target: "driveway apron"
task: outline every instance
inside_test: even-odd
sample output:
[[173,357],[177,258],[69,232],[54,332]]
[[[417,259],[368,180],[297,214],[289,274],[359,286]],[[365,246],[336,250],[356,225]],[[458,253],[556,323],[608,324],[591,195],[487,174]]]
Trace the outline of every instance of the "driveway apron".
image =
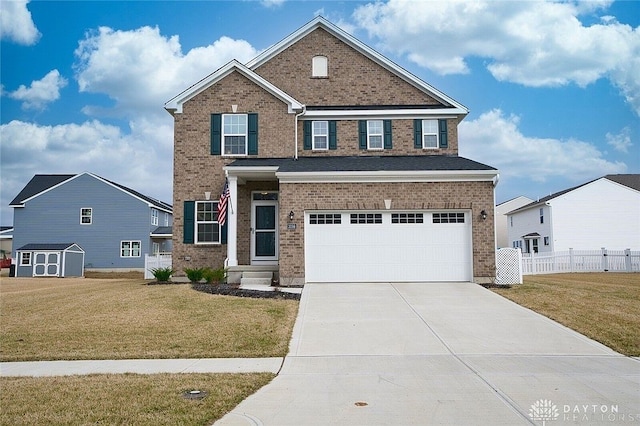
[[304,289],[288,355],[278,376],[216,423],[220,425],[383,425],[474,424],[508,425],[525,424],[579,424],[590,425],[640,422],[640,361],[625,357],[602,345],[473,283],[345,283],[341,284],[307,284]]

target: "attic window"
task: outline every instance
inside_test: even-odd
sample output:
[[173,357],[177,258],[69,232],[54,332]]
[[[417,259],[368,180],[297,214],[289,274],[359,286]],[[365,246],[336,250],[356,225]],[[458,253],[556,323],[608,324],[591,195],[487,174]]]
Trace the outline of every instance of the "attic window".
[[312,77],[320,78],[324,78],[328,77],[328,61],[327,57],[321,55],[313,57],[312,62]]

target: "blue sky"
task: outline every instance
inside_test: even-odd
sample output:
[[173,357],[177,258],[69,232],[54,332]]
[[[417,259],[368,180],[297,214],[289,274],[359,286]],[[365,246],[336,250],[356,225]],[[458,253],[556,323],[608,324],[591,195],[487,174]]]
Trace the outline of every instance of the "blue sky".
[[501,171],[496,196],[498,203],[520,195],[538,198],[610,173],[640,173],[640,2],[603,0],[583,2],[505,1],[281,1],[32,1],[0,1],[1,24],[0,225],[11,225],[13,213],[7,205],[34,174],[92,172],[162,200],[172,201],[172,118],[162,107],[167,100],[234,58],[244,63],[320,14],[424,80],[468,107],[471,112],[459,126],[460,155],[494,166]]

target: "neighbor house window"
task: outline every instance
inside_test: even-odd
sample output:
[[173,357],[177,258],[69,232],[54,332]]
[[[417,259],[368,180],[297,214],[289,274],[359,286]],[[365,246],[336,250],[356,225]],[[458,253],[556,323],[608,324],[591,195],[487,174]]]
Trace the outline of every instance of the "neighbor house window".
[[313,121],[312,126],[312,136],[313,150],[328,150],[329,130],[329,126],[328,121]]
[[515,240],[517,241],[513,241],[513,248],[518,248],[522,249],[522,241],[520,240]]
[[550,244],[550,240],[548,236],[547,236],[545,237],[544,238],[544,245],[547,246]]
[[247,114],[223,114],[223,133],[222,137],[223,143],[223,155],[247,155]]
[[92,224],[92,208],[81,208],[80,215],[80,222],[81,224],[86,225]]
[[164,226],[169,226],[169,214],[165,212],[164,215]]
[[544,222],[544,209],[542,208],[539,209],[539,214],[540,224],[543,224]]
[[141,241],[121,241],[121,257],[141,257]]
[[158,210],[152,208],[151,211],[151,224],[157,226],[159,222],[159,217],[158,219],[159,214]]
[[368,120],[367,123],[367,149],[383,149],[383,120]]
[[198,201],[196,204],[195,231],[195,243],[204,244],[209,244],[220,243],[220,227],[218,221],[217,202],[207,201]]
[[318,56],[312,57],[312,77],[328,77],[328,58],[324,56]]
[[20,259],[20,266],[30,266],[31,264],[31,252],[21,252]]
[[152,252],[155,256],[156,255],[160,252],[160,244],[156,242],[153,242],[152,245]]
[[510,216],[510,226],[513,227],[513,216]]
[[436,149],[439,147],[438,134],[438,120],[422,120],[422,147],[425,149]]

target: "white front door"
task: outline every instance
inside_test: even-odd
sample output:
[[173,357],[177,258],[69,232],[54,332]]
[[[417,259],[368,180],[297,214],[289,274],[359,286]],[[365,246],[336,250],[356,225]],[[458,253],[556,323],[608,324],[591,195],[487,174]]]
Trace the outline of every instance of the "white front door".
[[278,208],[277,193],[255,193],[252,198],[251,237],[251,264],[277,264],[278,260]]
[[35,253],[33,267],[33,277],[45,277],[50,276],[55,277],[59,276],[59,252],[38,252],[40,253]]

